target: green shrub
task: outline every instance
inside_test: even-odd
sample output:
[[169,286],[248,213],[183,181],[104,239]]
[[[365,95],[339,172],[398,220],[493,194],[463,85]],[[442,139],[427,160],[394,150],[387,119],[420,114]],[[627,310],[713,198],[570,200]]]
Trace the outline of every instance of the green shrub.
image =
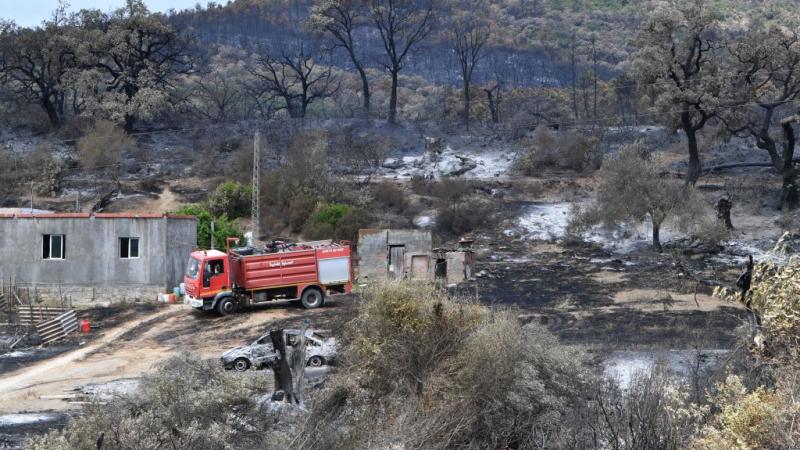
[[313,221],[317,223],[323,223],[335,227],[341,219],[345,216],[353,209],[350,205],[333,203],[328,205],[323,206],[316,211],[313,216]]
[[360,209],[348,205],[335,203],[320,207],[313,215],[304,228],[303,233],[306,238],[313,239],[320,239],[353,240],[357,237],[358,229],[363,228],[367,221],[366,214]]
[[172,214],[187,215],[195,216],[198,220],[197,229],[197,244],[200,249],[209,249],[211,240],[211,222],[214,221],[214,247],[218,249],[224,249],[226,246],[226,241],[228,237],[237,237],[242,239],[243,235],[239,228],[237,219],[231,220],[224,214],[219,216],[214,216],[208,211],[207,207],[201,204],[190,204],[172,212]]
[[208,208],[211,213],[216,216],[220,216],[224,214],[233,219],[244,217],[250,214],[252,198],[252,187],[233,181],[226,181],[218,186],[209,197],[208,202]]

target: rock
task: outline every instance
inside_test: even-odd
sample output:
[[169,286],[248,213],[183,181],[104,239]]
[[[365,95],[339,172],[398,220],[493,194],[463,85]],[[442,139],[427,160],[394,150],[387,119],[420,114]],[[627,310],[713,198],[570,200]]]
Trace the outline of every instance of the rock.
[[475,161],[467,157],[456,155],[454,156],[460,161],[460,165],[456,168],[448,173],[443,173],[443,175],[450,176],[459,176],[463,174],[476,168],[478,165]]
[[401,159],[395,158],[388,158],[382,163],[382,167],[384,168],[391,169],[395,170],[404,167],[405,163]]
[[413,223],[416,227],[421,228],[428,228],[435,224],[435,221],[433,217],[426,215],[422,215],[414,218]]

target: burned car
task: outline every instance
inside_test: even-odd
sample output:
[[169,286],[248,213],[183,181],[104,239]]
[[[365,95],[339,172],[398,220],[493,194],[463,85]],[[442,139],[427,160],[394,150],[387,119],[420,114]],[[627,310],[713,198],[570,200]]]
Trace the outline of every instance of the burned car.
[[[278,352],[274,349],[269,332],[259,338],[250,345],[238,347],[225,352],[220,359],[226,369],[240,371],[246,371],[252,367],[258,369],[268,368],[279,356]],[[323,365],[332,363],[338,348],[336,338],[326,337],[320,332],[309,329],[306,333],[306,358],[308,367],[319,367]],[[297,339],[302,331],[298,329],[285,329],[287,346],[291,347],[297,344]]]

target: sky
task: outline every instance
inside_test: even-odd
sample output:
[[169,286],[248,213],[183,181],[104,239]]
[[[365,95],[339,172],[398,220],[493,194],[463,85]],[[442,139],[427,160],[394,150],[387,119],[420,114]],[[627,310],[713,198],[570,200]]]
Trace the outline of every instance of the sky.
[[[58,0],[0,0],[0,19],[7,19],[14,20],[18,25],[25,26],[39,25],[43,21],[49,17],[58,4]],[[109,11],[124,5],[124,0],[66,0],[72,11],[89,8],[94,8]],[[145,3],[151,11],[166,11],[173,7],[177,10],[192,8],[197,4],[199,0],[145,0]],[[208,1],[202,0],[201,4],[205,5]]]

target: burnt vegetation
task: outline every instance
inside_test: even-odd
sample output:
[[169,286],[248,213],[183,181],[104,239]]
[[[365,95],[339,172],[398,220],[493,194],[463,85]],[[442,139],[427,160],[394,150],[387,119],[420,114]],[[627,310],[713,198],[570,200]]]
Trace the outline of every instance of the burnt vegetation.
[[[343,347],[339,364],[323,383],[308,386],[302,409],[272,403],[269,376],[244,377],[187,354],[169,358],[143,378],[138,390],[84,409],[66,428],[30,440],[29,448],[168,449],[226,448],[657,449],[799,448],[797,259],[765,253],[747,266],[748,274],[737,293],[722,289],[737,278],[732,267],[773,237],[770,233],[800,226],[796,136],[800,120],[800,47],[797,1],[611,0],[239,0],[168,12],[149,11],[142,0],[127,0],[114,11],[73,10],[63,3],[41,24],[28,27],[0,20],[0,207],[81,211],[149,209],[195,215],[199,220],[197,247],[225,248],[226,238],[257,229],[257,238],[358,240],[360,228],[413,228],[433,231],[440,250],[475,241],[479,268],[462,287],[403,282],[365,286],[335,331]],[[604,374],[603,358],[613,349],[686,347],[696,337],[696,357],[678,374],[668,357],[621,382]],[[622,255],[603,245],[629,242],[642,231],[650,245]],[[707,363],[703,344],[726,351],[722,364]],[[251,217],[254,197],[260,201],[260,217]],[[527,226],[539,226],[548,234],[535,236]]]

